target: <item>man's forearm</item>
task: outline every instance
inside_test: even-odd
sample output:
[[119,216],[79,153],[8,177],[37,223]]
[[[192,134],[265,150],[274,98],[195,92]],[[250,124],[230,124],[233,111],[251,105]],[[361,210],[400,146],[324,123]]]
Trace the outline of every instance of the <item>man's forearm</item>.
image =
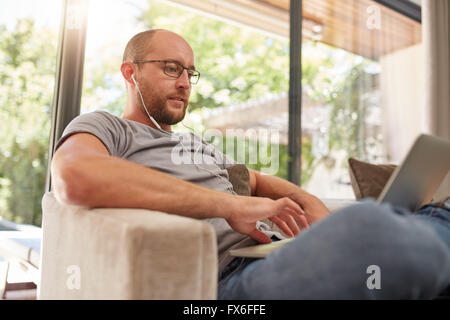
[[254,178],[252,194],[261,197],[267,197],[273,199],[278,199],[284,197],[288,197],[300,205],[304,209],[306,218],[309,224],[314,223],[328,216],[330,212],[323,202],[318,198],[290,182],[274,176],[262,175],[257,172],[253,172]]
[[257,172],[253,171],[256,179],[255,184],[255,189],[253,195],[261,197],[267,197],[273,199],[278,199],[289,195],[294,192],[301,194],[305,196],[310,196],[310,194],[294,184],[288,181],[275,176],[263,175]]
[[71,164],[70,159],[58,162],[65,165],[52,166],[53,178],[57,197],[65,203],[90,207],[135,208],[143,208],[177,214],[195,218],[218,217],[227,218],[227,210],[222,210],[233,203],[233,196],[228,194],[212,190],[181,180],[160,172],[123,159],[109,156],[104,157],[85,155],[83,159],[77,158],[76,163]]

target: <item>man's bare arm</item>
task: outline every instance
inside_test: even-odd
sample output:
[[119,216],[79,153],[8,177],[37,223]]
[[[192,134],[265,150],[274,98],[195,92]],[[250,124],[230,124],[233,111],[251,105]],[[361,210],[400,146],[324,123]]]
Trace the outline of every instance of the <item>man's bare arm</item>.
[[89,207],[136,208],[146,208],[185,215],[197,218],[216,217],[228,218],[226,210],[220,210],[219,203],[225,203],[231,201],[232,196],[228,194],[214,191],[173,177],[169,175],[120,158],[110,156],[107,150],[101,141],[91,134],[83,133],[71,136],[56,152],[52,162],[52,175],[57,199],[64,203]]
[[309,224],[311,224],[320,220],[329,215],[329,211],[320,199],[290,182],[275,176],[263,175],[253,170],[249,169],[251,193],[253,196],[266,197],[273,199],[278,199],[283,197],[287,197],[293,200],[297,203],[304,209],[306,218]]
[[234,230],[250,236],[261,242],[270,242],[269,238],[255,228],[256,222],[261,219],[286,212],[302,214],[300,207],[293,201],[287,198],[275,201],[268,198],[257,198],[232,195],[202,187],[126,160],[111,156],[101,141],[95,136],[85,133],[79,133],[68,138],[56,152],[52,161],[52,176],[56,198],[63,203],[88,207],[139,208],[155,210],[196,218],[225,218]]

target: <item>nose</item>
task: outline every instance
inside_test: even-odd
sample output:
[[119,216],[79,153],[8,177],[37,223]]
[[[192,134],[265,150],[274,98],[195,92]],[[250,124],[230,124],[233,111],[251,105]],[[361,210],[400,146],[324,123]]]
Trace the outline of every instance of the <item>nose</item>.
[[187,70],[185,68],[182,73],[178,79],[177,78],[176,87],[179,88],[183,88],[188,89],[192,86],[191,85]]

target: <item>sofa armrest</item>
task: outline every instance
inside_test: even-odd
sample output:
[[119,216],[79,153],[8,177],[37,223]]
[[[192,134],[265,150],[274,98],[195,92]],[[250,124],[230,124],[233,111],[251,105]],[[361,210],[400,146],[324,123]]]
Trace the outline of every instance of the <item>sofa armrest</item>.
[[204,221],[153,211],[138,209],[90,209],[62,205],[57,202],[52,193],[46,193],[43,199],[43,233],[41,255],[41,278],[38,291],[39,299],[215,299],[217,295],[217,246],[215,232],[212,226]]
[[325,205],[331,212],[336,211],[351,205],[358,203],[356,200],[348,199],[321,199],[322,201]]

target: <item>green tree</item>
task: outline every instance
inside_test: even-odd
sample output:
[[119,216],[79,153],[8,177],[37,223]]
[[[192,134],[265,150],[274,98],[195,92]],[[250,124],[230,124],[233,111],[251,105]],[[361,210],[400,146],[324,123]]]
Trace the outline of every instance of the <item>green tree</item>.
[[[196,67],[201,73],[201,80],[197,86],[193,88],[190,101],[190,112],[212,109],[219,107],[243,102],[272,94],[287,92],[289,84],[289,55],[289,43],[259,33],[218,20],[170,6],[163,5],[159,2],[149,0],[149,9],[143,12],[138,19],[149,28],[164,28],[176,32],[185,38],[191,45],[195,53]],[[280,146],[280,168],[277,175],[283,178],[287,178],[287,146]],[[264,166],[260,163],[256,164],[247,164],[251,169],[259,170]],[[226,151],[226,146],[233,138],[224,138],[223,146]],[[247,142],[246,147],[247,153],[252,151],[248,147],[255,144]],[[208,129],[208,123],[202,123],[202,129]]]
[[[17,222],[41,225],[41,199],[44,194],[53,89],[55,76],[57,35],[54,30],[43,27],[36,27],[32,19],[20,19],[12,32],[0,24],[0,120],[2,124],[0,143],[0,215]],[[143,23],[148,27],[166,28],[179,33],[191,44],[196,54],[196,66],[202,73],[200,82],[193,90],[190,102],[190,112],[201,115],[202,111],[254,99],[272,93],[288,92],[289,43],[220,21],[166,5],[160,2],[149,0],[150,7],[137,18],[137,22]],[[355,62],[355,57],[350,54],[346,56],[353,67],[343,76],[334,76],[329,70],[341,64],[334,55],[337,49],[315,43],[305,43],[303,58],[303,87],[310,100],[332,104],[330,135],[330,150],[345,149],[349,156],[363,157],[366,149],[364,119],[367,105],[359,98],[372,86],[374,78],[365,71],[366,61]],[[82,110],[87,111],[101,108],[119,116],[123,113],[126,101],[126,91],[119,72],[121,57],[110,55],[108,50],[115,44],[106,43],[95,55],[103,58],[94,60],[86,70],[83,85]],[[311,139],[305,135],[302,139],[302,184],[307,183],[320,160],[313,155]],[[279,171],[276,176],[287,178],[287,146],[280,145]],[[251,168],[259,170],[264,166],[260,163],[247,165]],[[250,142],[246,146],[248,153],[255,152]],[[306,54],[310,47],[321,54]],[[202,129],[208,129],[207,124],[201,124]]]
[[41,224],[41,201],[45,188],[45,181],[47,165],[47,156],[50,126],[50,106],[52,102],[53,86],[55,75],[57,34],[49,28],[37,28],[32,19],[20,19],[13,30],[9,32],[6,26],[0,26],[0,120],[2,124],[0,142],[0,214],[8,219],[21,223]]
[[[287,93],[289,85],[289,42],[275,39],[257,32],[162,3],[154,0],[148,0],[149,7],[137,17],[137,22],[149,28],[164,28],[178,33],[188,41],[194,50],[197,69],[201,71],[201,80],[191,93],[189,112],[200,116],[204,110],[244,102],[271,94]],[[89,62],[90,67],[85,72],[82,106],[82,110],[87,111],[100,107],[119,116],[123,111],[126,99],[123,81],[112,81],[111,73],[117,72],[121,57],[111,57],[107,54],[102,54],[102,51],[108,52],[110,44],[106,44],[96,56],[106,57]],[[311,55],[303,61],[303,85],[311,99],[324,102],[323,88],[329,86],[331,82],[327,75],[319,72],[319,67],[324,66],[331,67],[332,60],[328,57],[322,58]],[[308,181],[318,161],[312,153],[312,143],[310,138],[304,137],[302,141],[302,185]],[[287,146],[279,145],[279,159],[280,167],[276,175],[287,179]],[[199,124],[191,123],[187,119],[183,122],[197,131],[208,129],[208,123],[203,122]],[[252,164],[246,163],[251,169],[259,170],[264,166],[260,163]],[[231,138],[224,138],[222,145],[225,149]],[[104,100],[113,93],[113,99]],[[248,146],[254,143],[248,143],[246,149],[251,152]],[[180,124],[177,129],[183,128]]]
[[[369,161],[369,138],[374,132],[368,133],[366,121],[368,115],[369,103],[367,98],[377,87],[377,74],[366,71],[373,68],[376,62],[354,54],[320,43],[308,42],[303,45],[304,55],[302,81],[304,89],[309,98],[323,105],[329,105],[331,109],[328,128],[329,154],[321,159],[313,156],[310,149],[304,163],[302,157],[302,166],[308,166],[308,170],[303,167],[302,174],[302,182],[304,177],[310,176],[316,166],[322,161],[328,162],[333,159],[329,156],[338,151],[345,151],[345,158],[354,157],[363,160]],[[347,162],[342,162],[344,173],[348,169]],[[380,140],[374,143],[381,143]]]
[[197,69],[201,72],[201,81],[194,89],[190,101],[190,110],[195,110],[203,107],[212,108],[245,101],[272,93],[288,92],[289,82],[289,62],[288,51],[289,45],[288,41],[277,40],[250,30],[246,28],[241,28],[228,23],[150,0],[149,9],[144,11],[138,19],[149,28],[165,28],[178,33],[188,41],[194,50]]
[[365,71],[367,64],[367,60],[360,63],[354,64],[340,85],[335,87],[330,98],[333,107],[330,118],[331,122],[330,129],[330,149],[341,149],[346,150],[348,157],[355,157],[361,160],[367,160],[367,144],[368,138],[367,127],[365,123],[368,110],[368,102],[362,98],[367,93],[371,91],[376,85],[376,81],[375,76]]

